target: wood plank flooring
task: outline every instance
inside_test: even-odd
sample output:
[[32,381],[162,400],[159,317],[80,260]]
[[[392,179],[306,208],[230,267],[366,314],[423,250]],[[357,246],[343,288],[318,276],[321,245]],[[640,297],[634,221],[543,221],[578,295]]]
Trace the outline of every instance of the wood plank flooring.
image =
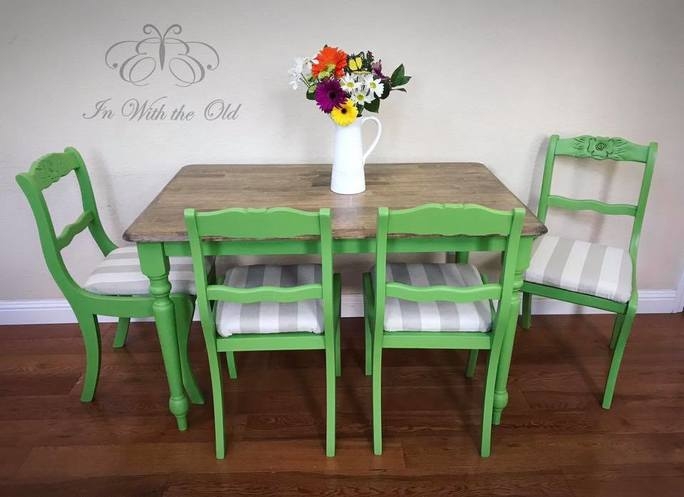
[[[154,328],[150,323],[133,324],[126,349],[112,350],[113,325],[103,325],[103,369],[95,402],[79,403],[84,359],[80,334],[75,325],[0,326],[0,496],[164,496],[438,496],[684,496],[684,315],[639,315],[623,363],[612,410],[603,411],[600,400],[609,362],[610,316],[535,316],[531,332],[518,331],[509,385],[510,400],[501,425],[494,428],[492,457],[484,460],[478,456],[484,357],[480,357],[476,379],[464,379],[466,352],[389,350],[384,353],[383,387],[385,452],[380,458],[371,454],[370,379],[363,375],[362,322],[358,319],[343,319],[343,376],[338,381],[337,457],[329,459],[324,456],[324,377],[322,352],[238,353],[238,381],[225,381],[227,456],[224,461],[214,460],[212,404],[191,407],[188,432],[180,433],[167,409],[167,389]],[[191,343],[193,364],[205,394],[209,393],[208,371],[200,330],[195,328]]]

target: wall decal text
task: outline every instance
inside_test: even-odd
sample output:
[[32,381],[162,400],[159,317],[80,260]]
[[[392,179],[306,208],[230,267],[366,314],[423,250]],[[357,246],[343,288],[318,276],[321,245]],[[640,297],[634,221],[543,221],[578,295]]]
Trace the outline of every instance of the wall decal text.
[[238,120],[242,104],[227,102],[223,99],[217,98],[211,100],[199,110],[190,107],[184,103],[171,104],[166,96],[162,96],[155,99],[145,99],[133,97],[125,99],[120,103],[114,103],[110,97],[96,101],[90,111],[82,113],[82,118],[89,120],[104,120],[121,119],[134,122],[149,121],[167,121],[186,122],[198,119],[217,122]]

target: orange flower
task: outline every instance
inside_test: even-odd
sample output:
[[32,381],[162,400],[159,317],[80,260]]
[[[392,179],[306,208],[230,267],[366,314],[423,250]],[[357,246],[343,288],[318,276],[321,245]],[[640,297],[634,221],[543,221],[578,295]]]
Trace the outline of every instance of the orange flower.
[[326,45],[320,51],[315,58],[317,62],[312,67],[312,73],[314,77],[318,77],[321,72],[331,70],[331,76],[333,71],[336,78],[341,78],[344,74],[344,69],[347,63],[347,54],[341,50],[335,47],[331,47]]

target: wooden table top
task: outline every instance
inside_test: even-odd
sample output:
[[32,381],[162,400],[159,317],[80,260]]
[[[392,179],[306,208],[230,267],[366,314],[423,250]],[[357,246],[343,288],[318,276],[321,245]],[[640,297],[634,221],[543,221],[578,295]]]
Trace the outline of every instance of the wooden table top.
[[[182,210],[191,207],[204,211],[235,207],[289,207],[312,211],[326,206],[332,209],[334,239],[374,238],[378,207],[406,208],[428,203],[475,203],[502,210],[526,206],[495,177],[484,165],[476,163],[423,163],[419,164],[366,164],[366,191],[360,194],[348,195],[335,194],[329,190],[331,165],[190,165],[183,167],[125,232],[123,239],[134,242],[159,242],[187,240]],[[546,227],[527,208],[523,235],[537,236],[546,232]]]

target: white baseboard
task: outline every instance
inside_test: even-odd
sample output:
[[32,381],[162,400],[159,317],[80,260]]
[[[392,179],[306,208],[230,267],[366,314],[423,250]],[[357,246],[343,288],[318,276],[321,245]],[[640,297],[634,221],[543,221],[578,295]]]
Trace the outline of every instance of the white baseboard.
[[363,302],[363,294],[346,294],[342,296],[341,315],[343,317],[361,317],[364,315]]
[[[62,299],[35,299],[33,300],[0,300],[0,325],[23,324],[42,324],[75,323],[76,319],[66,300]],[[643,314],[652,313],[665,313],[682,312],[681,296],[677,290],[645,290],[639,292],[639,301],[638,312]],[[581,313],[585,314],[604,313],[602,311],[548,299],[534,297],[533,302],[533,314],[574,314]],[[349,294],[342,297],[342,317],[359,317],[363,315],[363,302],[361,294]],[[116,318],[108,317],[102,317],[100,322],[114,322]],[[144,322],[152,319],[143,319]]]
[[680,278],[676,292],[676,296],[675,307],[672,312],[680,312],[684,311],[684,271]]

